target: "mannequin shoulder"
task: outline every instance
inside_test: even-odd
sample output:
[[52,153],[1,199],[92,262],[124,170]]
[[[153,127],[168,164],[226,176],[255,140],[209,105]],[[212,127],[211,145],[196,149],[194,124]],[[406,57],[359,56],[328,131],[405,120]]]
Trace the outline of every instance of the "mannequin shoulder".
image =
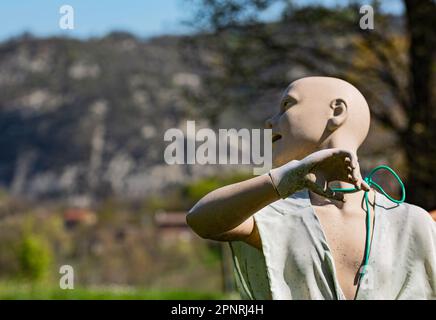
[[414,236],[422,242],[427,242],[430,240],[431,243],[436,243],[436,223],[433,219],[429,212],[419,206],[407,203],[403,203],[401,206],[404,208],[403,213],[408,224],[410,224]]
[[406,210],[408,217],[416,226],[416,227],[425,226],[434,227],[436,226],[435,222],[429,212],[428,212],[424,209],[416,205],[411,204],[407,203],[402,204],[405,206],[407,210]]
[[428,212],[422,208],[416,205],[408,203],[402,203],[398,205],[394,204],[386,199],[384,199],[379,207],[382,211],[383,216],[389,223],[389,225],[399,232],[405,232],[411,236],[415,236],[419,238],[428,238],[429,235],[436,240],[436,223]]

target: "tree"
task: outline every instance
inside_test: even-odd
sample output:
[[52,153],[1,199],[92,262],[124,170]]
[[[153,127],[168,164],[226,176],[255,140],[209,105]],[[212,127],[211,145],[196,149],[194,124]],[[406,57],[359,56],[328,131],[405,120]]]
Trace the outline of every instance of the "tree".
[[52,259],[52,253],[50,248],[43,238],[33,234],[26,234],[23,238],[19,248],[19,261],[23,277],[28,280],[33,281],[38,281],[43,279],[46,275],[49,269]]
[[[332,8],[312,5],[300,8],[294,7],[290,1],[276,0],[198,0],[195,20],[195,25],[205,31],[199,42],[207,40],[207,50],[213,58],[204,63],[213,64],[213,71],[208,77],[208,95],[213,94],[216,99],[203,110],[214,121],[223,108],[248,104],[254,99],[258,99],[258,92],[266,93],[277,88],[283,88],[289,81],[288,69],[294,72],[292,76],[299,72],[305,75],[320,74],[341,77],[354,83],[369,100],[373,117],[396,134],[403,149],[408,170],[407,179],[408,201],[420,205],[428,210],[436,208],[436,198],[433,194],[436,187],[436,133],[434,126],[436,113],[432,105],[434,101],[434,69],[435,30],[432,25],[432,19],[436,14],[436,4],[431,0],[416,1],[404,0],[405,10],[403,18],[380,13],[378,1],[373,3],[376,21],[374,30],[360,30],[359,25],[359,4],[355,1],[343,7]],[[261,15],[267,9],[281,4],[283,8],[281,18],[273,22],[265,22]]]

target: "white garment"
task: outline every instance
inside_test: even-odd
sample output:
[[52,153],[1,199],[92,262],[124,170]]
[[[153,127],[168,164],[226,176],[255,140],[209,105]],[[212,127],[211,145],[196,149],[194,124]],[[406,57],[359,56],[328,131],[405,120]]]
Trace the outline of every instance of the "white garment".
[[[345,299],[337,278],[332,255],[319,221],[311,205],[308,190],[302,190],[283,200],[279,200],[258,211],[254,216],[261,237],[263,252],[240,241],[229,242],[233,253],[234,269],[238,287],[243,299]],[[399,205],[391,202],[383,195],[376,192],[375,200],[374,225],[368,267],[356,294],[356,299],[436,299],[436,224],[425,210],[417,206],[405,203]]]

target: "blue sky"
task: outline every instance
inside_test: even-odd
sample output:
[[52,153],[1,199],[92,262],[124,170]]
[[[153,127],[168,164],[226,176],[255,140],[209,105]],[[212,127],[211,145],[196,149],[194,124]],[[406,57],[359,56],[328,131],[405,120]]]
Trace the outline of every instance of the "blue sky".
[[[192,10],[188,0],[53,0],[0,0],[0,41],[22,33],[28,31],[38,36],[65,35],[72,37],[84,38],[92,36],[101,36],[113,30],[120,30],[132,32],[142,37],[146,37],[164,34],[177,34],[189,32],[187,28],[181,21],[188,19]],[[60,16],[59,9],[64,3],[73,6],[75,15],[75,30],[61,30],[58,24]],[[385,10],[396,13],[402,12],[401,0],[386,0],[381,2]],[[297,0],[296,3],[314,2],[330,5],[334,3],[343,3],[344,1],[323,0],[311,1]],[[274,8],[265,14],[265,18],[272,19],[279,13],[278,8]]]

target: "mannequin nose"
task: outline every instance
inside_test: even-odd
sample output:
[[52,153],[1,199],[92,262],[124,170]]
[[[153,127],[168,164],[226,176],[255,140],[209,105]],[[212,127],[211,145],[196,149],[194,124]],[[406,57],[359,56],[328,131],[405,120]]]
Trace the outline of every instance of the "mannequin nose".
[[275,126],[277,125],[278,115],[275,115],[271,117],[265,121],[265,125],[266,129],[271,129]]

